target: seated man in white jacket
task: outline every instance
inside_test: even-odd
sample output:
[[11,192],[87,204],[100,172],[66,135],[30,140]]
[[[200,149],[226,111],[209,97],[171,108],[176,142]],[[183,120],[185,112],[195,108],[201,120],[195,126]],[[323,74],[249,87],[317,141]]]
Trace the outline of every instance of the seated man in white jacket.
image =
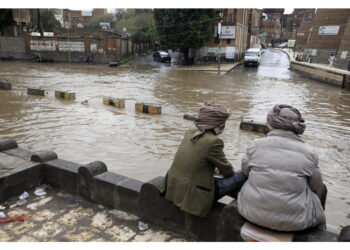
[[238,195],[238,208],[241,215],[249,221],[260,226],[280,231],[296,231],[303,230],[310,227],[315,227],[321,224],[325,224],[325,217],[324,210],[327,191],[326,187],[323,183],[320,170],[318,167],[318,155],[313,149],[304,143],[298,135],[302,134],[305,129],[305,125],[304,120],[298,110],[288,105],[277,105],[267,114],[267,124],[270,130],[266,138],[259,139],[247,148],[246,154],[242,160],[242,171],[248,178]]

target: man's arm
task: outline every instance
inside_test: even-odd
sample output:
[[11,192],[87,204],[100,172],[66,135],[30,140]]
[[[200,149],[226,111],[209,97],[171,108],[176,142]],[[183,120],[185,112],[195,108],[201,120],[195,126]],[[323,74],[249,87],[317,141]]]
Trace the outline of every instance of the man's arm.
[[222,140],[218,138],[213,144],[209,153],[208,158],[219,170],[221,174],[225,177],[229,177],[233,175],[234,173],[233,167],[232,167],[231,163],[227,160],[223,150],[224,146],[224,144]]

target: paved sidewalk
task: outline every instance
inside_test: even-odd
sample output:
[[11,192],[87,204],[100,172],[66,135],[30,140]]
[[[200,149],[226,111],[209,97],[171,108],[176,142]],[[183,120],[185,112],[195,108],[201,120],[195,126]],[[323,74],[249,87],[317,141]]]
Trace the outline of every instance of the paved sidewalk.
[[292,49],[289,49],[291,50],[284,48],[286,49],[275,49],[285,52],[289,57],[291,62],[295,62],[306,65],[311,65],[314,67],[315,67],[326,70],[336,72],[342,74],[350,75],[350,71],[340,69],[330,66],[327,64],[321,64],[311,63],[296,61],[295,58],[296,57],[298,53],[296,51],[295,55]]
[[[183,66],[179,66],[174,70],[181,71],[204,71],[210,73],[218,73],[218,65],[216,64],[211,64],[209,65],[201,65]],[[242,61],[237,61],[239,62],[236,62],[228,64],[221,64],[220,67],[220,74],[224,74],[230,71],[239,65],[243,63]]]

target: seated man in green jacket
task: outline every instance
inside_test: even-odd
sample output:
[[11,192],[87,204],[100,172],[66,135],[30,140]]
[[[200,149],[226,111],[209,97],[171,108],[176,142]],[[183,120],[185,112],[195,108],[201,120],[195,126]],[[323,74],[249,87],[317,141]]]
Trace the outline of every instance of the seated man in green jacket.
[[[165,194],[165,198],[171,201],[182,210],[190,214],[203,217],[207,216],[211,210],[214,201],[228,194],[237,193],[246,179],[245,175],[241,172],[234,173],[231,163],[227,160],[223,151],[224,145],[222,140],[217,136],[223,132],[225,127],[225,123],[230,114],[223,105],[211,104],[207,104],[199,110],[199,115],[195,122],[197,129],[189,129],[186,133],[184,138],[178,149],[171,167],[167,172],[165,180],[160,187],[160,191]],[[215,169],[216,167],[224,178],[214,180]]]

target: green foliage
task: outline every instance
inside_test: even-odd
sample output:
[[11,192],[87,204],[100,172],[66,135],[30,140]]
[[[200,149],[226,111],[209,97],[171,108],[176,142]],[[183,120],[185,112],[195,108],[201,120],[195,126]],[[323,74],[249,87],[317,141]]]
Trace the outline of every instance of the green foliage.
[[153,12],[149,10],[144,12],[139,12],[133,9],[127,9],[125,10],[120,10],[116,13],[117,17],[117,23],[115,29],[119,31],[123,31],[124,27],[128,31],[126,32],[131,34],[132,40],[137,43],[144,43],[151,42],[155,41],[157,37],[156,34],[156,30],[154,24]]
[[154,12],[155,21],[160,40],[161,43],[171,48],[187,49],[192,48],[196,49],[208,44],[212,37],[212,25],[215,15],[214,9],[155,9]]
[[29,29],[33,31],[37,31],[41,32],[41,28],[43,32],[51,32],[54,30],[53,29],[61,27],[61,23],[56,19],[55,14],[57,14],[58,10],[56,9],[30,9],[30,16],[31,20],[29,24],[28,25]]
[[116,17],[112,14],[106,14],[106,15],[94,17],[87,25],[87,27],[94,28],[101,28],[100,25],[100,23],[110,23],[111,28],[114,28],[116,23],[115,22]]
[[11,9],[0,9],[0,25],[3,24],[11,24],[12,22],[12,13]]

